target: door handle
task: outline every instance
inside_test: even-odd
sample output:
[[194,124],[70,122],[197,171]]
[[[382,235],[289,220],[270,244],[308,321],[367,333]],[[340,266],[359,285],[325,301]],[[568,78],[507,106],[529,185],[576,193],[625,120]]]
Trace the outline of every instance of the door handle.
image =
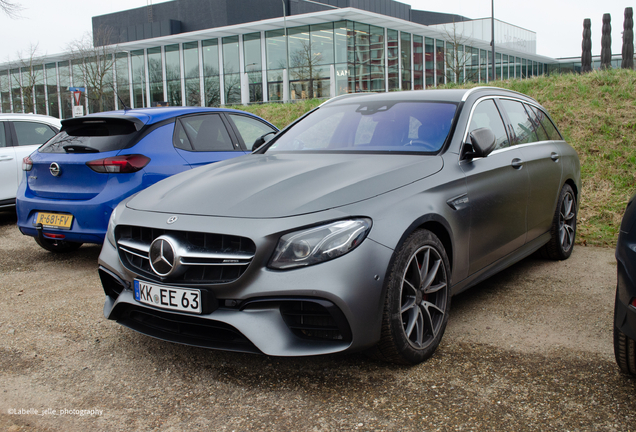
[[551,155],[551,159],[556,162],[559,160],[560,156],[558,153],[552,152]]
[[0,156],[0,161],[8,161],[13,160],[13,157],[9,156]]
[[521,159],[517,158],[514,158],[511,163],[511,166],[516,169],[520,169],[523,167],[523,163],[524,163]]

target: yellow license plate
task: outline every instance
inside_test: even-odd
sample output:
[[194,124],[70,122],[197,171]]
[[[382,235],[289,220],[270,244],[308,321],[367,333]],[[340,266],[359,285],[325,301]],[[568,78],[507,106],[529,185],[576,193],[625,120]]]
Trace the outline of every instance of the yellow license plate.
[[37,217],[36,222],[41,224],[45,227],[49,227],[65,229],[70,229],[73,219],[73,215],[68,214],[64,214],[48,213],[40,212]]

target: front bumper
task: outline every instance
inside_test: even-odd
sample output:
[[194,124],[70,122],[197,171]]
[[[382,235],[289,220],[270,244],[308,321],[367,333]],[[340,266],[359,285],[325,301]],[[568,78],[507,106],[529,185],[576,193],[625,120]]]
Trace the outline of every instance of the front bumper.
[[[106,295],[104,310],[105,317],[146,335],[169,341],[202,347],[234,351],[261,353],[276,356],[309,356],[364,349],[373,345],[379,340],[384,301],[384,279],[393,251],[367,238],[359,247],[347,254],[331,261],[308,267],[284,271],[269,270],[266,266],[280,234],[279,227],[302,226],[310,223],[311,216],[301,216],[292,221],[270,220],[242,220],[240,234],[255,241],[257,251],[253,261],[243,275],[235,282],[213,285],[200,285],[195,287],[210,293],[208,298],[219,306],[210,312],[199,315],[169,311],[136,302],[131,288],[136,275],[122,265],[116,247],[105,241],[99,258],[100,274]],[[232,219],[179,215],[179,221],[184,227],[213,226],[216,232],[235,234],[239,229]],[[165,224],[166,214],[144,214],[144,225],[151,226]],[[136,212],[125,211],[126,216]]]

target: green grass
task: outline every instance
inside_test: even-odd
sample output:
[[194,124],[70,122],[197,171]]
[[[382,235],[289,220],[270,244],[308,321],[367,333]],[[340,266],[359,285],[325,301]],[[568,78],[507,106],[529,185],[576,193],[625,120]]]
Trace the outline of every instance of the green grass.
[[259,116],[267,120],[276,126],[281,129],[302,115],[324,102],[324,100],[314,99],[309,100],[304,100],[293,103],[279,103],[257,104],[246,106],[236,106],[228,107],[250,112]]
[[[581,161],[582,193],[578,225],[577,244],[615,247],[621,219],[628,199],[636,190],[636,71],[618,70],[598,71],[583,75],[570,74],[545,76],[522,80],[493,81],[490,85],[509,89],[529,95],[547,108],[565,138],[577,151]],[[256,114],[270,121],[280,128],[321,103],[320,99],[288,104],[267,104],[236,107]],[[471,88],[479,84],[456,85],[450,84],[447,88]]]

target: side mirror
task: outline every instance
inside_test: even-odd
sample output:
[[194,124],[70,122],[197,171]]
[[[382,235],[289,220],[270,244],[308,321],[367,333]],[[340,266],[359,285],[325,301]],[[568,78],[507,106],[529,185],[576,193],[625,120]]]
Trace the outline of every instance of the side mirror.
[[271,131],[257,138],[254,142],[252,146],[251,150],[254,151],[273,138],[273,136],[278,132],[274,131]]
[[485,157],[489,155],[494,149],[496,145],[496,137],[492,130],[484,127],[485,128],[480,128],[473,131],[469,134],[469,138],[473,148],[472,157]]

